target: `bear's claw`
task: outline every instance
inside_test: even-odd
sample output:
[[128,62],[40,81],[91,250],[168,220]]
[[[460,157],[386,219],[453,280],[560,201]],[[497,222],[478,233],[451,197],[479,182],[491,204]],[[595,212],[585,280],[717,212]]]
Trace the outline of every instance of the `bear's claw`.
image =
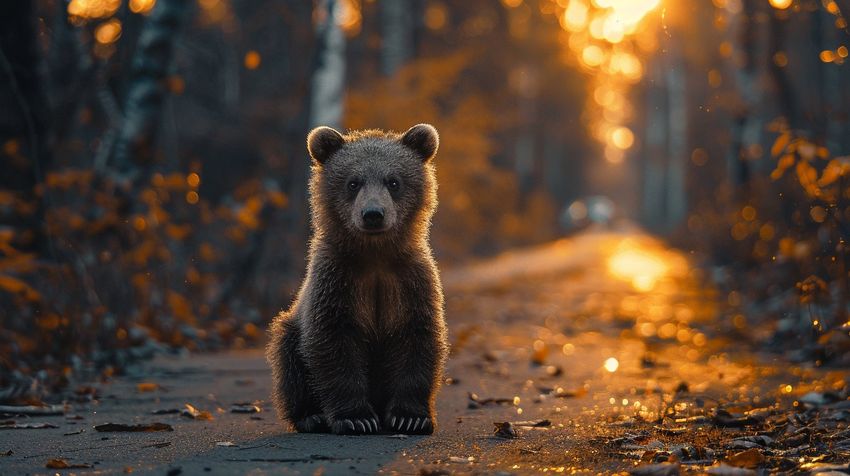
[[332,432],[338,434],[373,434],[378,432],[380,428],[377,419],[373,417],[368,418],[347,418],[338,420],[332,423]]
[[433,423],[430,417],[399,416],[393,415],[387,419],[390,430],[410,434],[429,434],[433,433]]
[[315,433],[328,432],[330,428],[328,426],[323,414],[315,414],[306,417],[296,422],[295,423],[295,427],[298,432],[307,433]]

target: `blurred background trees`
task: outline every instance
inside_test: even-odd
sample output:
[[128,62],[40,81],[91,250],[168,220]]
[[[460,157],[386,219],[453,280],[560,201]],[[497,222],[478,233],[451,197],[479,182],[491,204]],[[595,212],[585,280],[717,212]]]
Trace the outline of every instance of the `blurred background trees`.
[[[720,285],[749,297],[730,299],[732,316],[748,301],[769,310],[777,329],[817,328],[819,337],[846,322],[849,144],[848,2],[828,0],[480,0],[342,0],[234,2],[230,0],[36,0],[11,2],[0,17],[0,158],[0,389],[29,384],[35,371],[51,383],[90,364],[118,368],[163,346],[197,349],[247,345],[260,338],[265,321],[288,302],[302,276],[308,231],[306,132],[315,125],[403,130],[419,121],[435,124],[443,138],[438,163],[441,203],[432,235],[437,255],[444,266],[555,238],[598,220],[624,219],[669,237],[715,265]],[[787,313],[789,301],[806,298],[824,308],[811,312]]]

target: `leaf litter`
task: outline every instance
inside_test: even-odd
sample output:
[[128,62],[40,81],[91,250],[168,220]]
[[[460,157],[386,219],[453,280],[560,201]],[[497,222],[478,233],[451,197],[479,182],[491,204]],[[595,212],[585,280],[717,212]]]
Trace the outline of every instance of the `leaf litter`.
[[99,432],[149,432],[174,431],[172,426],[164,423],[154,422],[155,423],[137,424],[106,423],[94,426],[94,429]]

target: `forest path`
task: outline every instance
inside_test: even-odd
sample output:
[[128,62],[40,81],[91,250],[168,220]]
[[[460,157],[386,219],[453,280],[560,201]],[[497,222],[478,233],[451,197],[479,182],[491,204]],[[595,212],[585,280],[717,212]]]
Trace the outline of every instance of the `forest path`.
[[[718,425],[714,406],[723,401],[734,413],[774,403],[845,377],[830,373],[794,368],[742,350],[728,355],[729,329],[715,323],[717,296],[698,285],[697,273],[682,254],[639,232],[588,232],[569,239],[500,256],[488,261],[445,272],[447,309],[453,352],[445,374],[449,380],[438,397],[439,429],[432,437],[302,435],[285,432],[269,405],[270,377],[260,350],[161,358],[145,364],[144,379],[122,378],[101,386],[97,403],[73,403],[65,416],[17,418],[16,422],[51,423],[58,428],[0,431],[0,474],[53,474],[45,465],[52,459],[90,467],[59,472],[112,474],[130,471],[145,474],[366,474],[399,472],[403,474],[585,472],[629,470],[641,460],[657,463],[672,454],[696,468],[738,451],[727,443],[742,432],[737,423]],[[143,433],[96,432],[92,427],[105,423],[167,423],[174,431]],[[186,403],[210,412],[213,420],[194,420],[178,414],[152,414],[155,410],[182,409]],[[507,439],[494,436],[494,422],[512,421],[519,437]],[[257,402],[263,412],[254,414],[231,413],[233,403]],[[660,424],[653,423],[664,410],[676,413]],[[516,422],[545,420],[537,428]],[[659,475],[673,467],[661,466]]]

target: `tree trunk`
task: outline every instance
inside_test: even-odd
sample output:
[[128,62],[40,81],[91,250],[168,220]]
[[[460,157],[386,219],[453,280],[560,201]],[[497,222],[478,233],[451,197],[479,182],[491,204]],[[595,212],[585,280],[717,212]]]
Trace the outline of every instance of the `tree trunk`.
[[17,230],[15,244],[23,248],[36,251],[48,251],[42,226],[44,219],[44,203],[41,195],[35,192],[35,187],[42,182],[49,155],[47,150],[48,106],[42,85],[34,1],[18,0],[5,4],[0,15],[0,168],[0,188],[12,191],[19,199],[36,204],[34,212],[24,215],[11,211],[9,216],[0,216],[0,224],[11,226]]
[[739,14],[738,41],[744,60],[743,66],[732,65],[741,107],[735,114],[732,131],[732,146],[729,153],[728,162],[728,173],[731,183],[744,199],[749,195],[749,183],[752,175],[748,154],[748,144],[757,143],[757,137],[752,136],[760,134],[761,127],[756,112],[760,96],[757,81],[758,69],[755,59],[758,30],[756,20],[757,14],[755,0],[744,0],[743,12]]
[[686,168],[688,160],[687,146],[688,132],[688,113],[685,65],[681,49],[672,42],[667,55],[668,59],[665,76],[668,100],[669,129],[667,147],[666,201],[665,230],[669,231],[676,227],[687,215]]
[[647,94],[646,107],[648,114],[645,132],[645,146],[643,152],[645,165],[642,169],[642,215],[644,223],[651,229],[659,229],[663,221],[663,212],[665,205],[664,183],[666,180],[665,175],[664,158],[669,129],[668,121],[670,117],[668,113],[667,100],[664,89],[664,62],[659,59],[652,63],[646,83]]
[[380,2],[381,12],[382,33],[381,68],[384,75],[391,76],[413,56],[414,50],[415,27],[413,11],[413,0],[383,0]]
[[317,66],[313,75],[310,108],[310,127],[325,125],[336,128],[340,128],[342,124],[344,87],[346,66],[345,59],[345,37],[337,22],[340,6],[338,0],[321,0],[318,7],[320,12],[320,20],[316,26],[317,48]]
[[178,32],[188,10],[189,0],[159,0],[142,28],[131,67],[131,77],[125,102],[123,122],[117,131],[113,152],[113,165],[122,172],[130,172],[142,163],[149,163],[152,159],[157,126],[166,92],[166,81],[174,47]]

